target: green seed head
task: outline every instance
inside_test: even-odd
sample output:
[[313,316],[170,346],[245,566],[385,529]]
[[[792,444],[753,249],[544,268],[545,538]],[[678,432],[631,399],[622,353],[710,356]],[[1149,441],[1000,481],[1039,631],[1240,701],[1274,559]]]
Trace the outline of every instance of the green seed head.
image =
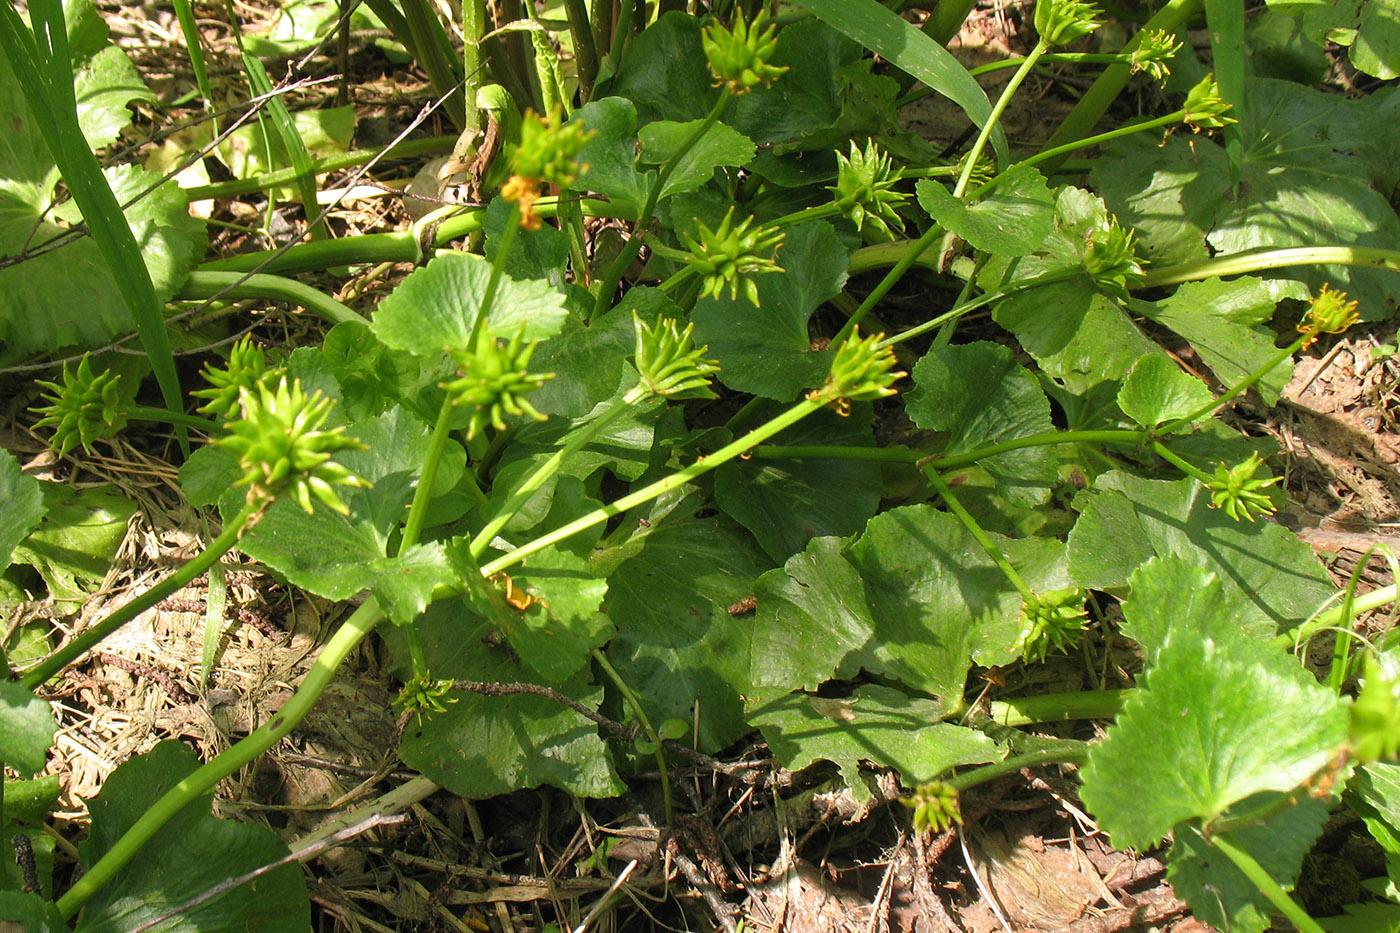
[[1205,77],[1189,91],[1183,107],[1185,113],[1182,121],[1197,131],[1201,129],[1219,128],[1238,121],[1229,115],[1231,105],[1222,97],[1219,87],[1212,74]]
[[505,429],[505,415],[524,416],[543,422],[547,417],[534,408],[524,397],[554,377],[554,373],[530,373],[529,364],[539,340],[524,342],[523,329],[507,344],[485,336],[483,332],[475,350],[452,349],[448,351],[458,366],[458,378],[442,385],[452,398],[453,404],[470,408],[472,412],[467,428],[467,439],[472,439],[489,424],[499,431]]
[[717,362],[703,358],[707,347],[693,347],[693,322],[681,330],[673,319],[659,317],[655,327],[647,326],[634,310],[633,318],[636,341],[635,363],[643,383],[652,394],[672,399],[718,398],[710,387],[710,376],[719,370]]
[[751,25],[746,24],[741,11],[736,11],[733,30],[726,29],[719,21],[712,22],[702,33],[701,41],[715,84],[728,87],[735,95],[745,93],[757,85],[770,82],[786,72],[787,68],[768,64],[768,60],[776,49],[776,27],[766,23],[762,12]]
[[1136,253],[1133,232],[1118,225],[1116,219],[1110,217],[1107,221],[1098,225],[1091,235],[1083,257],[1084,269],[1099,287],[1125,300],[1128,296],[1128,289],[1142,281],[1144,274],[1143,265]]
[[76,445],[81,445],[85,452],[91,453],[91,444],[96,440],[114,437],[127,423],[126,415],[119,409],[118,384],[119,376],[108,371],[95,376],[92,371],[89,356],[85,354],[73,373],[65,363],[61,372],[62,383],[39,381],[39,385],[49,390],[42,398],[50,404],[29,409],[43,416],[36,424],[36,428],[51,426],[56,428],[49,447],[60,457],[64,456]]
[[904,228],[903,221],[894,207],[908,198],[908,194],[894,189],[902,177],[902,170],[891,167],[890,156],[880,151],[873,140],[869,140],[863,151],[852,141],[849,158],[838,152],[838,177],[836,185],[826,188],[834,194],[837,207],[863,233],[870,232],[872,240],[892,241]]
[[755,275],[784,271],[775,261],[775,255],[784,238],[783,231],[754,225],[754,218],[748,218],[737,226],[732,225],[734,210],[732,205],[717,230],[711,230],[702,222],[697,223],[697,238],[684,233],[683,239],[690,255],[686,260],[687,266],[699,274],[702,280],[701,295],[718,297],[727,288],[733,301],[741,291],[754,306],[760,306]]
[[1041,661],[1052,651],[1065,651],[1077,643],[1086,626],[1085,592],[1077,587],[1037,594],[1022,605],[1020,634],[1016,646],[1025,660],[1032,663]]
[[1217,466],[1213,481],[1207,484],[1212,496],[1211,507],[1221,509],[1236,520],[1254,521],[1254,516],[1273,514],[1278,508],[1266,489],[1280,481],[1281,477],[1255,479],[1254,475],[1263,462],[1256,453],[1243,462],[1232,467],[1227,467],[1223,463]]
[[825,401],[842,415],[849,414],[851,401],[873,400],[896,394],[893,383],[908,374],[902,371],[893,371],[897,362],[891,348],[878,346],[885,336],[881,334],[861,338],[857,328],[838,349],[823,387],[808,393],[807,398],[812,401]]
[[1174,36],[1162,30],[1150,30],[1144,33],[1138,46],[1131,54],[1131,69],[1133,73],[1144,72],[1158,82],[1164,81],[1170,73],[1168,63],[1182,47],[1182,43],[1176,40]]
[[918,786],[911,797],[904,798],[902,802],[913,811],[913,822],[916,832],[942,832],[962,822],[958,793],[956,789],[940,780],[931,783]]
[[1037,0],[1034,16],[1034,23],[1037,33],[1044,42],[1051,47],[1067,45],[1087,35],[1103,24],[1097,18],[1101,12],[1094,6],[1082,0]]
[[227,364],[219,369],[208,363],[202,375],[211,387],[191,392],[193,396],[209,400],[197,410],[222,421],[236,414],[241,390],[253,390],[259,385],[279,379],[285,371],[280,368],[267,369],[264,350],[253,343],[251,337],[246,335],[231,348]]

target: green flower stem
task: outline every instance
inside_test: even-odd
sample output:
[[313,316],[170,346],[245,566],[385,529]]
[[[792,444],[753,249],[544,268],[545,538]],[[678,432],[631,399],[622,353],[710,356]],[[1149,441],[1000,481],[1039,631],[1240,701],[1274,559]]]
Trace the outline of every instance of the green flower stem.
[[687,484],[694,479],[751,449],[822,408],[825,402],[804,399],[762,426],[679,471],[615,501],[493,560],[482,567],[482,573],[489,577],[581,531],[601,523],[634,507]]
[[947,786],[960,793],[978,785],[1005,775],[1014,773],[1024,768],[1057,763],[1083,763],[1087,758],[1089,744],[1076,740],[1061,740],[1046,745],[1033,751],[1018,755],[956,775],[945,782]]
[[1137,288],[1148,288],[1295,266],[1325,264],[1372,267],[1400,271],[1400,250],[1340,245],[1316,245],[1311,246],[1257,249],[1148,271]]
[[[285,302],[302,307],[332,324],[354,321],[363,323],[365,318],[347,306],[314,288],[292,279],[274,275],[216,271],[193,271],[189,276],[175,297],[179,299],[192,300],[259,298]],[[333,240],[326,243],[354,242],[352,240]]]
[[672,826],[674,822],[672,796],[662,741],[652,726],[638,697],[611,664],[604,653],[595,647],[590,652],[591,656],[617,688],[641,726],[650,742],[656,746],[655,756],[660,776],[667,827]]
[[1214,477],[1206,473],[1174,453],[1159,441],[1153,440],[1152,445],[1153,450],[1161,457],[1174,465],[1184,473],[1204,484],[1208,485],[1214,481]]
[[[314,175],[362,165],[381,158],[411,158],[450,151],[457,137],[452,135],[403,141],[392,147],[392,152],[385,156],[385,148],[352,150],[311,161],[311,170]],[[292,184],[299,176],[298,170],[290,168],[224,182],[184,189],[190,201],[220,198],[229,198]]]
[[1042,723],[1059,722],[1087,719],[1112,719],[1120,712],[1123,703],[1129,694],[1130,690],[1098,690],[1042,695],[1016,698],[990,703],[990,716],[998,725],[1016,727]]
[[[1040,57],[1039,63],[1103,64],[1108,65],[1119,64],[1132,66],[1132,53],[1086,53],[1048,52]],[[969,69],[969,75],[976,77],[1002,70],[1022,67],[1026,58],[1009,58]],[[938,93],[934,88],[921,87],[904,95],[896,101],[895,105],[897,109]]]
[[[1057,147],[1088,134],[1117,97],[1131,76],[1131,66],[1127,64],[1113,64],[1104,70],[1047,142],[1047,148]],[[1179,25],[1200,8],[1202,0],[1168,0],[1120,51],[1124,53],[1132,53],[1152,31],[1174,33]],[[1052,165],[1045,174],[1053,174],[1059,167]]]
[[224,428],[216,422],[197,416],[186,413],[142,406],[134,406],[121,410],[121,416],[128,420],[143,420],[178,424],[213,435],[224,434]]
[[210,568],[228,551],[235,546],[240,536],[260,508],[254,505],[245,505],[216,538],[198,555],[158,584],[125,604],[62,646],[45,660],[26,671],[21,681],[27,689],[34,689],[48,680],[81,655],[126,623],[188,584],[193,579]]
[[982,127],[973,145],[966,155],[962,170],[952,191],[953,196],[957,198],[963,197],[978,162],[995,127],[999,122],[1010,101],[1037,61],[1047,53],[1050,47],[1044,39],[1039,39],[1029,55],[1022,61],[1014,75],[1003,89],[987,120]]
[[430,445],[420,470],[409,512],[404,526],[398,553],[401,557],[407,549],[418,543],[426,519],[436,474],[451,434],[450,426],[454,408],[449,394],[444,399],[430,439]]
[[936,469],[925,465],[923,471],[949,508],[1022,596],[1023,600],[1029,603],[1035,599],[1034,592],[1015,569],[1000,548],[980,526],[952,492],[949,486]]
[[[1338,628],[1329,675],[1328,686],[1335,692],[1340,693],[1350,669],[1350,652],[1357,614],[1355,610],[1356,590],[1362,575],[1365,571],[1374,552],[1384,545],[1372,544],[1356,563],[1345,587],[1340,608],[1341,614],[1341,624]],[[1392,562],[1392,571],[1396,568]]]
[[1081,139],[1044,151],[1012,165],[1004,172],[996,176],[976,191],[974,196],[982,196],[994,188],[1007,173],[1018,168],[1034,166],[1074,151],[1107,142],[1136,133],[1179,124],[1183,121],[1187,112],[1184,108],[1173,113],[1157,118],[1116,128],[1110,131]]
[[1347,612],[1345,606],[1340,606],[1322,613],[1292,631],[1278,635],[1270,642],[1273,646],[1283,648],[1293,648],[1304,643],[1319,631],[1340,626],[1350,616],[1371,611],[1393,602],[1400,598],[1400,585],[1394,583],[1355,597],[1352,606],[1352,612]]
[[1221,409],[1256,383],[1277,366],[1300,350],[1309,335],[1304,335],[1277,353],[1268,361],[1224,394],[1186,416],[1170,423],[1154,432],[1160,436],[1172,434],[1191,424],[1198,419]]
[[774,220],[767,222],[764,226],[777,228],[840,216],[841,210],[834,201],[811,207],[784,215]]
[[132,826],[56,903],[64,919],[73,917],[99,889],[114,877],[165,824],[186,806],[207,794],[222,780],[250,763],[277,743],[301,722],[330,683],[345,658],[373,629],[384,616],[372,598],[360,606],[328,640],[296,691],[277,713],[250,735],[193,772],[154,803]]
[[[913,243],[887,244],[900,246],[900,256],[895,264],[865,298],[830,342],[832,346],[840,346],[880,301],[900,280],[907,271],[920,260],[923,255],[944,232],[942,227],[934,223]],[[865,250],[858,250],[852,257],[852,264],[848,269],[848,274],[853,275],[857,272],[853,260]],[[936,270],[938,265],[935,259],[926,265]],[[887,255],[887,251],[882,251],[880,255]]]
[[479,559],[499,532],[549,479],[556,475],[568,458],[594,440],[605,428],[647,396],[644,386],[640,384],[629,391],[611,407],[589,422],[575,429],[558,450],[534,470],[514,491],[498,512],[471,541],[469,551],[474,559]]
[[1080,269],[1069,269],[1040,276],[1020,283],[1014,287],[1005,290],[986,293],[939,316],[881,341],[880,347],[892,346],[941,327],[971,312],[1021,292],[1074,277],[1082,273]]
[[925,461],[929,467],[942,471],[947,471],[971,464],[1007,451],[1032,447],[1074,443],[1139,445],[1148,439],[1148,432],[1132,430],[1086,430],[1057,432],[1028,436],[965,452],[931,459]]
[[[606,271],[589,320],[599,317],[611,304],[613,296],[626,270],[638,255],[662,191],[681,160],[694,148],[718,120],[733,98],[733,93],[727,86],[721,92],[712,109],[680,147],[673,157],[663,165],[633,228],[632,235]],[[625,32],[627,25],[621,21],[618,25],[618,34]],[[614,47],[614,56],[620,54],[620,48]]]
[[1268,873],[1252,856],[1229,840],[1226,835],[1217,835],[1207,839],[1200,831],[1193,828],[1206,842],[1219,850],[1248,878],[1274,907],[1303,933],[1324,933],[1323,929]]
[[756,459],[813,459],[916,463],[923,457],[919,452],[902,448],[853,447],[849,446],[798,446],[764,445],[752,449],[751,456]]
[[504,270],[504,266],[520,229],[521,215],[518,202],[512,202],[484,293],[465,349],[473,352],[483,336],[484,327],[494,307],[494,302]]
[[[454,240],[481,231],[484,218],[484,208],[463,208],[460,212],[439,220],[421,222],[409,231],[368,235],[301,244],[280,250],[251,253],[207,262],[198,267],[202,271],[224,271],[280,273],[289,274],[324,270],[340,266],[393,262],[421,263],[425,260],[424,247],[425,241],[435,248],[445,247]],[[576,201],[585,216],[629,220],[636,217],[636,205],[630,202],[586,198]],[[541,197],[535,204],[535,212],[542,217],[556,216],[560,206],[559,197]]]

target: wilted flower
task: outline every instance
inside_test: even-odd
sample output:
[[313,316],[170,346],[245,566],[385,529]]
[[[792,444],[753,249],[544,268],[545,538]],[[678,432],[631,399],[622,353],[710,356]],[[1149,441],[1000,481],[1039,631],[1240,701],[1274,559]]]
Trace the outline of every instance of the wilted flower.
[[541,222],[533,209],[542,184],[551,184],[564,191],[573,184],[584,167],[575,162],[577,154],[595,134],[577,121],[562,123],[561,113],[557,110],[543,117],[531,111],[524,115],[521,126],[521,140],[511,156],[512,175],[502,187],[502,198],[519,204],[522,227],[528,230],[539,229]]
[[1347,292],[1331,290],[1329,284],[1325,284],[1312,300],[1305,318],[1297,327],[1298,331],[1306,335],[1302,345],[1303,350],[1309,348],[1321,333],[1340,334],[1359,321],[1358,301],[1347,301]]

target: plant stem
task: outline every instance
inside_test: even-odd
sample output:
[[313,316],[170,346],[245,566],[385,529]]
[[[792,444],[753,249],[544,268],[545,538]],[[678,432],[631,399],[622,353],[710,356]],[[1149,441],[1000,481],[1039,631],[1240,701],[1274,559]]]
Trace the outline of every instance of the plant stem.
[[828,203],[814,206],[790,213],[768,222],[763,226],[776,228],[835,217],[841,214],[840,208],[833,201]]
[[1226,835],[1218,835],[1208,839],[1197,829],[1192,828],[1201,838],[1227,856],[1277,910],[1303,933],[1324,933],[1323,929],[1268,873],[1252,856],[1229,840]]
[[[289,278],[268,274],[213,271],[193,271],[188,277],[175,298],[187,300],[208,300],[218,298],[237,299],[258,298],[284,302],[302,307],[333,325],[351,321],[365,323],[365,318],[344,304],[310,286]],[[333,240],[326,243],[354,242],[350,240]]]
[[799,446],[763,445],[752,449],[751,456],[756,459],[811,459],[917,463],[922,457],[920,452],[898,447],[885,448],[841,446]]
[[1074,692],[1014,698],[1002,701],[995,701],[990,704],[990,718],[1001,726],[1016,727],[1041,723],[1060,722],[1084,719],[1112,719],[1120,712],[1123,702],[1131,691],[1122,689]]
[[[1087,135],[1123,89],[1131,75],[1131,66],[1127,64],[1113,64],[1104,70],[1047,142],[1047,148],[1053,148]],[[1199,8],[1201,0],[1169,0],[1120,51],[1125,54],[1134,51],[1151,31],[1158,30],[1171,34],[1188,17]],[[1053,174],[1056,168],[1052,163],[1045,174]]]
[[1074,443],[1139,445],[1148,439],[1147,431],[1105,429],[1097,430],[1067,431],[1028,436],[965,452],[923,461],[927,466],[945,472],[1009,451],[1031,447]]
[[[861,303],[830,342],[832,346],[841,346],[859,324],[915,263],[944,231],[939,225],[933,224],[914,242],[901,245],[903,252],[899,259]],[[854,275],[854,266],[847,270]],[[936,268],[936,261],[931,267]]]
[[[359,149],[311,160],[310,171],[314,175],[362,165],[379,158],[410,158],[450,151],[456,136],[438,136],[429,138],[403,141],[392,147],[392,153],[386,157],[384,148]],[[298,169],[291,168],[260,174],[247,178],[187,188],[186,193],[190,201],[241,196],[254,192],[263,191],[293,183],[299,176]]]
[[656,746],[655,756],[660,775],[667,827],[674,825],[674,817],[671,790],[662,742],[652,726],[639,699],[635,693],[615,669],[601,650],[594,648],[589,653],[621,693],[629,707],[637,718],[649,741]]
[[100,621],[66,643],[42,662],[25,672],[20,683],[31,690],[44,683],[78,657],[124,624],[185,586],[198,575],[206,571],[234,546],[250,521],[260,510],[259,506],[246,504],[217,537],[198,555],[158,584],[125,604]]
[[224,428],[216,422],[197,416],[181,412],[142,406],[133,406],[122,411],[122,415],[128,420],[139,420],[161,422],[183,425],[213,435],[221,435],[226,433]]
[[451,434],[450,427],[454,407],[450,393],[444,399],[430,439],[430,445],[420,470],[398,552],[400,556],[419,541],[425,521],[437,471]]
[[762,426],[681,470],[596,510],[500,557],[484,565],[481,572],[489,577],[560,541],[683,485],[745,452],[822,408],[825,402],[804,399]]
[[952,492],[937,470],[925,465],[922,470],[950,510],[959,520],[1022,596],[1024,602],[1031,603],[1035,597],[1034,592],[1015,569],[998,545],[987,534]]
[[960,794],[973,787],[1004,775],[1014,773],[1024,768],[1056,763],[1081,763],[1087,759],[1088,743],[1076,740],[1062,740],[1026,753],[1012,756],[1002,761],[989,764],[955,776],[945,783]]
[[383,617],[374,599],[370,599],[359,607],[328,640],[296,691],[278,712],[250,735],[193,772],[155,802],[131,827],[56,903],[64,919],[72,918],[102,886],[113,878],[166,823],[186,806],[208,793],[222,780],[251,762],[277,743],[302,721],[329,684],[343,661]]
[[[606,271],[589,320],[599,317],[608,307],[625,271],[638,254],[664,187],[680,162],[708,132],[719,119],[733,97],[733,92],[725,86],[711,109],[677,151],[662,167],[633,228],[632,235]],[[621,21],[618,25],[619,35],[627,28]]]
[[479,559],[499,532],[549,479],[556,475],[568,458],[592,441],[611,423],[645,398],[648,393],[640,383],[628,392],[611,407],[590,421],[575,428],[564,444],[534,470],[514,491],[498,512],[471,541],[469,552],[474,559]]
[[1358,614],[1371,611],[1393,602],[1400,597],[1400,585],[1393,583],[1356,597],[1353,604],[1352,613],[1344,613],[1344,607],[1338,607],[1321,613],[1315,618],[1303,624],[1293,631],[1283,633],[1272,639],[1270,643],[1276,647],[1291,648],[1303,643],[1316,632],[1331,627],[1335,627],[1350,614]]
[[1186,416],[1170,423],[1154,432],[1159,436],[1175,433],[1200,418],[1220,410],[1232,400],[1245,392],[1274,368],[1300,350],[1309,335],[1303,335],[1293,342],[1223,395]]
[[1148,288],[1294,266],[1324,264],[1372,267],[1400,271],[1400,250],[1340,245],[1317,245],[1313,246],[1273,248],[1267,247],[1148,271],[1137,288]]
[[1039,39],[1028,56],[1024,60],[1002,91],[987,120],[981,129],[973,145],[965,156],[962,170],[952,191],[953,196],[957,198],[963,197],[977,164],[994,128],[998,123],[1010,101],[1036,62],[1049,51],[1049,46],[1044,39]]
[[485,335],[485,327],[494,306],[494,302],[504,270],[504,266],[520,229],[521,215],[518,202],[511,202],[511,206],[492,265],[490,275],[465,349],[474,353],[481,339],[488,339]]
[[1214,478],[1177,455],[1159,441],[1152,441],[1152,448],[1161,457],[1174,465],[1184,473],[1205,485],[1214,482]]
[[1093,136],[1070,142],[1056,148],[1043,151],[1011,166],[1004,172],[996,176],[975,192],[976,196],[986,195],[1007,174],[1014,169],[1033,166],[1077,150],[1100,144],[1133,134],[1181,123],[1187,112],[1183,109],[1158,118],[1124,126]]

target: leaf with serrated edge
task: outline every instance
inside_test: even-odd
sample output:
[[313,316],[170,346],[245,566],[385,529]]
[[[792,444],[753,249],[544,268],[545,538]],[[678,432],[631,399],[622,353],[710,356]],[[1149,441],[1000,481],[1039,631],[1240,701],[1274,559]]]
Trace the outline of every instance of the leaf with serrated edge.
[[1026,166],[1008,171],[986,197],[970,204],[954,196],[940,182],[925,179],[917,182],[916,191],[920,205],[938,223],[976,248],[990,253],[1017,256],[1029,253],[1041,245],[1052,229],[1055,211],[1055,199],[1040,173],[1033,167]]
[[[482,257],[460,252],[443,253],[404,279],[379,305],[371,327],[384,344],[435,360],[450,348],[466,348],[491,274],[491,265]],[[563,295],[540,280],[521,281],[502,275],[486,332],[491,336],[506,340],[522,334],[525,340],[550,338],[559,332],[567,315]]]
[[[918,426],[951,434],[941,454],[947,456],[1006,441],[1054,431],[1049,403],[1033,374],[1013,360],[1009,349],[986,341],[932,349],[913,367],[914,388],[905,395],[906,411]],[[978,463],[996,480],[999,491],[1012,503],[1027,506],[1041,505],[1048,497],[1050,489],[1059,482],[1057,458],[1050,447],[1031,447],[986,458]]]
[[849,787],[861,801],[871,796],[859,774],[860,760],[898,769],[906,786],[936,778],[952,766],[988,762],[1001,757],[1002,752],[988,735],[967,727],[940,722],[941,706],[937,702],[909,696],[895,689],[871,685],[859,688],[850,698],[827,698],[795,693],[764,704],[748,706],[749,719],[760,729],[776,760],[785,768],[797,772],[822,759],[837,762]]
[[[957,518],[926,505],[904,507],[882,513],[869,522],[865,533],[849,550],[849,558],[864,580],[870,613],[878,625],[867,647],[848,656],[843,668],[853,674],[861,666],[872,673],[900,679],[910,687],[933,694],[949,708],[960,706],[968,670],[974,662],[988,667],[1015,659],[1022,597]],[[1066,588],[1063,544],[1053,539],[1015,540],[992,534],[993,539],[1031,587],[1038,591]]]
[[1144,479],[1115,471],[1103,475],[1075,503],[1081,514],[1069,536],[1069,574],[1075,585],[1099,590],[1126,587],[1134,570],[1155,556],[1182,555],[1216,574],[1230,603],[1242,600],[1277,626],[1290,626],[1307,618],[1335,592],[1312,551],[1287,529],[1269,522],[1241,522],[1212,507],[1209,491],[1195,480],[1161,481]]
[[587,167],[572,189],[595,192],[616,199],[633,202],[639,207],[647,200],[653,172],[638,172],[636,167],[637,133],[638,124],[636,106],[624,97],[607,97],[593,101],[575,110],[570,122],[578,122],[594,134],[576,156],[577,163]]
[[1124,380],[1117,397],[1121,410],[1143,427],[1153,428],[1160,424],[1190,415],[1211,403],[1213,396],[1201,381],[1183,372],[1171,359],[1159,354],[1148,354],[1137,361]]
[[[1225,854],[1213,848],[1193,829],[1178,830],[1168,860],[1168,879],[1177,895],[1188,902],[1195,916],[1223,933],[1261,933],[1270,927],[1275,909],[1256,887]],[[1318,839],[1328,816],[1325,802],[1307,798],[1258,825],[1242,827],[1229,833],[1229,841],[1248,852],[1285,891],[1292,888],[1304,857]],[[1264,802],[1278,795],[1264,795]]]
[[[1083,774],[1083,798],[1117,846],[1145,849],[1155,845],[1179,823],[1188,820],[1212,821],[1246,798],[1268,791],[1289,792],[1321,770],[1343,745],[1348,723],[1345,708],[1335,695],[1323,688],[1290,656],[1238,629],[1231,620],[1205,612],[1213,607],[1208,601],[1183,604],[1171,616],[1153,665],[1102,742],[1092,747]],[[1142,574],[1154,574],[1160,565],[1149,565]]]

